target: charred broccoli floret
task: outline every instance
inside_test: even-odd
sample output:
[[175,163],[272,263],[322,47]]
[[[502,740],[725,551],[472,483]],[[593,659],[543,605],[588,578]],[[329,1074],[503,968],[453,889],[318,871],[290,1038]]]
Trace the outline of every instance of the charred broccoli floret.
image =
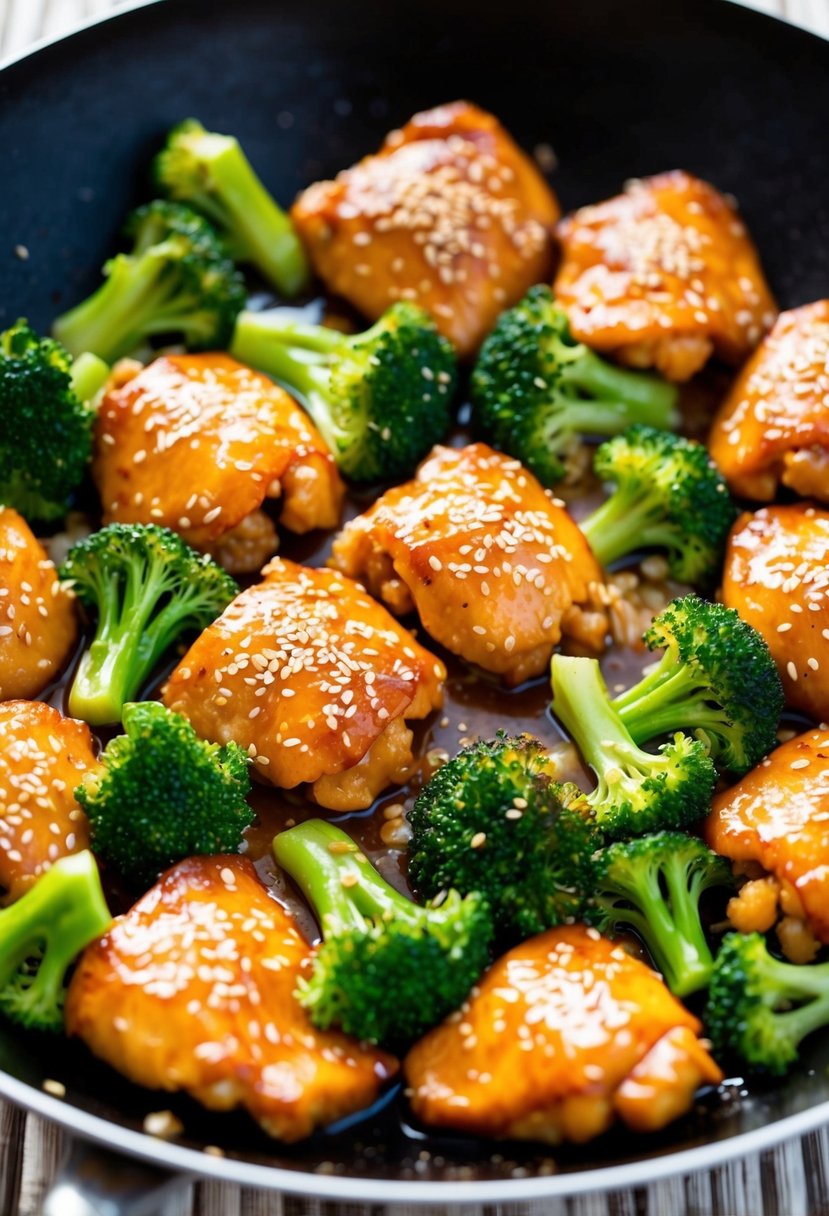
[[776,746],[778,724],[785,703],[781,679],[764,638],[750,625],[743,621],[735,610],[690,595],[675,600],[655,619],[643,637],[650,649],[666,648],[656,668],[612,702],[635,741],[641,743],[670,731],[689,730],[702,740],[715,764],[738,775],[746,773]]
[[349,336],[328,327],[287,323],[279,313],[241,313],[230,350],[238,359],[262,370],[300,396],[345,476],[364,482],[406,478],[434,444],[444,438],[451,422],[451,404],[456,382],[456,363],[451,345],[438,332],[430,316],[412,304],[394,304],[377,323],[363,333]]
[[110,362],[134,352],[153,338],[181,342],[190,350],[224,349],[230,341],[235,321],[247,298],[243,280],[208,220],[183,204],[157,200],[135,210],[128,218],[124,234],[133,241],[131,250],[111,258],[104,266],[105,281],[93,294],[54,322],[53,335],[74,354],[89,350]]
[[463,898],[454,890],[425,907],[414,903],[386,882],[349,837],[333,824],[314,819],[278,834],[272,843],[275,859],[296,882],[312,906],[322,929],[323,941],[316,954],[311,978],[301,981],[297,996],[319,1028],[338,1025],[361,1040],[402,1048],[459,1007],[487,965],[492,934],[491,915],[484,899],[476,893]]
[[114,737],[101,755],[101,766],[88,770],[74,794],[89,818],[94,851],[132,886],[148,887],[165,868],[190,855],[238,852],[244,830],[255,818],[245,800],[250,787],[247,753],[233,741],[223,746],[199,739],[189,721],[156,702],[130,703],[123,708],[124,734]]
[[95,726],[119,721],[123,704],[134,697],[161,657],[184,632],[201,630],[214,621],[238,592],[238,584],[209,557],[195,552],[175,532],[153,525],[115,523],[93,534],[72,547],[59,571],[60,578],[70,583],[82,604],[97,618],[94,637],[80,660],[70,691],[68,705],[71,714]]
[[565,312],[557,306],[551,288],[537,284],[515,308],[502,313],[493,331],[484,343],[472,375],[473,417],[477,430],[497,448],[520,459],[545,485],[553,485],[565,475],[565,458],[577,447],[582,436],[614,436],[637,422],[665,429],[676,423],[677,389],[655,376],[616,367],[573,339]]

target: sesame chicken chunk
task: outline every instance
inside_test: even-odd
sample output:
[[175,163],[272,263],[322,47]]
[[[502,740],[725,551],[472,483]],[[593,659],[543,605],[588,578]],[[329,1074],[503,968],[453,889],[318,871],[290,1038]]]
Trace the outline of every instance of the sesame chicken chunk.
[[0,506],[0,699],[36,697],[65,665],[77,635],[73,594],[58,583],[55,567],[23,518],[14,510]]
[[339,174],[335,180],[318,183],[303,191],[291,213],[316,270],[328,286],[374,320],[396,300],[412,301],[427,310],[461,355],[473,354],[500,314],[551,271],[553,226],[560,214],[557,201],[538,170],[491,114],[462,101],[416,114],[402,129],[390,133],[380,151]]
[[403,1064],[414,1111],[427,1125],[450,1127],[475,1135],[533,1139],[555,1144],[565,1141],[585,1142],[608,1129],[617,1116],[638,1131],[657,1130],[690,1108],[693,1092],[702,1084],[718,1084],[723,1075],[698,1039],[701,1024],[672,995],[657,974],[593,929],[576,925],[550,930],[517,946],[494,964],[460,1010],[414,1046]]
[[[237,572],[256,571],[276,547],[276,533],[261,508],[266,499],[280,499],[281,525],[299,534],[317,528],[336,526],[345,490],[332,457],[317,430],[294,400],[266,377],[223,354],[163,356],[104,395],[97,419],[93,473],[103,504],[104,522],[155,523],[175,530],[193,547],[229,558]],[[248,529],[241,540],[236,528]]]
[[717,415],[709,439],[709,452],[735,494],[765,502],[774,498],[780,482],[804,496],[811,496],[829,502],[829,300],[823,300],[780,314],[776,324],[738,376]]
[[313,1130],[373,1103],[384,1081],[398,1070],[393,1056],[363,1046],[341,1033],[316,1031],[294,995],[295,988],[313,955],[286,911],[267,893],[249,860],[235,856],[194,857],[176,865],[81,956],[66,998],[67,1033],[82,1038],[95,1054],[140,1085],[170,1091],[183,1090],[212,1111],[244,1107],[269,1135],[291,1143],[309,1135]]
[[[444,647],[515,685],[544,671],[563,632],[597,652],[603,648],[608,618],[597,594],[604,577],[581,532],[565,510],[520,463],[480,443],[459,450],[437,446],[410,482],[387,491],[367,512],[348,523],[333,545],[332,565],[363,582],[395,612],[415,606],[425,629]],[[572,610],[587,605],[591,613]]]
[[12,700],[0,702],[0,896],[0,902],[12,902],[25,893],[56,860],[89,847],[88,821],[73,794],[86,771],[97,765],[93,738],[87,724],[61,715],[59,711],[41,702]]
[[761,508],[753,514],[745,513],[737,520],[729,539],[724,567],[722,600],[764,636],[780,673],[788,705],[820,721],[829,720],[829,511],[802,503]]
[[775,319],[776,308],[750,238],[733,205],[708,183],[680,170],[628,183],[622,195],[579,210],[558,224],[563,256],[555,282],[556,296],[568,314],[574,337],[635,367],[653,366],[672,381],[688,380],[713,354],[731,364],[739,364],[754,348]]
[[288,789],[307,782],[310,795],[321,805],[334,810],[364,809],[388,783],[405,780],[412,763],[412,736],[405,723],[425,717],[441,704],[445,668],[355,582],[331,571],[307,568],[276,558],[264,569],[262,582],[244,591],[198,639],[172,674],[162,694],[166,705],[189,719],[201,737],[223,743],[234,740],[252,755],[255,774],[265,782]]

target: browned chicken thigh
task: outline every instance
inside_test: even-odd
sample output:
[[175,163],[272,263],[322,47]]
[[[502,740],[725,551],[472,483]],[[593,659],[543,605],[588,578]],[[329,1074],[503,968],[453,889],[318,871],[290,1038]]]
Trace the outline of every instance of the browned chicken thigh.
[[417,114],[400,130],[390,133],[380,151],[339,174],[334,181],[316,183],[301,194],[291,213],[318,273],[330,289],[349,300],[365,315],[375,320],[396,300],[412,301],[431,313],[442,333],[451,340],[461,355],[472,354],[492,327],[499,313],[522,297],[528,288],[551,272],[552,228],[560,213],[557,201],[536,167],[491,114],[462,101]]
[[38,695],[66,664],[77,635],[77,625],[72,594],[59,584],[53,563],[22,517],[12,509],[0,506],[0,699],[25,698]]
[[476,1135],[543,1140],[555,1144],[565,1140],[583,1142],[605,1131],[617,1116],[638,1132],[655,1131],[688,1110],[697,1087],[720,1082],[723,1075],[698,1038],[701,1023],[674,998],[657,974],[594,930],[576,925],[548,931],[519,945],[494,964],[461,1010],[415,1045],[403,1065],[415,1113],[428,1125],[451,1127]]
[[329,528],[338,524],[344,489],[333,460],[317,430],[292,398],[268,379],[224,354],[162,356],[105,395],[99,411],[93,472],[103,503],[104,521],[155,523],[175,530],[192,546],[212,554],[233,573],[257,571],[278,546],[275,527],[262,507],[266,499],[281,499],[280,525],[300,534],[315,528]]
[[754,348],[775,319],[776,309],[752,242],[733,205],[708,183],[680,170],[630,182],[620,196],[581,209],[562,221],[558,229],[564,255],[555,281],[555,293],[568,314],[574,337],[635,367],[654,367],[670,380],[685,381],[701,368],[713,354],[729,363],[739,364]]
[[562,634],[597,652],[603,647],[608,622],[600,603],[604,576],[576,523],[521,464],[480,443],[459,450],[438,447],[420,467],[413,481],[390,490],[362,515],[349,522],[333,545],[332,565],[365,583],[371,592],[398,614],[416,609],[427,632],[449,650],[514,684],[543,672]]
[[716,418],[709,439],[709,451],[733,491],[740,496],[765,501],[773,499],[781,482],[803,496],[829,502],[829,300],[824,300],[781,314],[773,328],[737,378]]
[[81,1037],[95,1054],[140,1085],[171,1091],[184,1090],[211,1110],[246,1108],[268,1134],[286,1141],[297,1141],[321,1126],[369,1105],[398,1066],[392,1056],[363,1046],[339,1032],[317,1032],[293,992],[312,955],[287,912],[269,896],[249,860],[236,856],[196,857],[175,865],[125,916],[118,917],[106,935],[86,948],[72,980],[66,1000],[67,1033]]
[[781,676],[788,704],[820,721],[829,720],[829,512],[803,503],[768,507],[740,516],[729,539],[724,568],[722,595],[724,602],[761,633],[769,646]]
[[427,651],[356,583],[331,571],[307,568],[276,558],[263,571],[264,581],[243,592],[195,642],[169,679],[163,694],[167,707],[185,715],[202,737],[219,742],[236,741],[253,756],[255,772],[262,780],[288,789],[307,782],[311,796],[325,808],[341,811],[366,808],[383,789],[408,778],[413,760],[410,721],[423,718],[442,703],[443,664]]
[[62,716],[59,711],[41,702],[16,700],[0,702],[0,902],[11,902],[26,892],[57,859],[89,847],[88,820],[73,795],[86,771],[97,764],[92,734],[85,723]]

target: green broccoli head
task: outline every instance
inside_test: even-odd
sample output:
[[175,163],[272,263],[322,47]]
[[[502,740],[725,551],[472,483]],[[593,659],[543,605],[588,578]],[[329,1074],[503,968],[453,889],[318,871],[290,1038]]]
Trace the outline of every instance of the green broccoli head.
[[62,1031],[66,972],[77,955],[92,941],[106,932],[112,920],[101,887],[96,861],[88,850],[57,860],[17,902],[0,911],[0,1011],[11,1020],[29,1028],[47,1031]]
[[337,1025],[360,1039],[402,1049],[461,1005],[488,963],[493,921],[484,897],[474,892],[464,898],[452,890],[425,907],[414,903],[388,884],[349,837],[331,823],[313,819],[279,834],[272,843],[275,858],[299,886],[313,908],[322,929],[323,941],[317,952],[311,977],[301,982],[297,996],[319,1028]]
[[101,755],[101,766],[88,771],[74,794],[89,818],[94,851],[132,886],[146,888],[170,865],[191,855],[239,852],[245,828],[253,822],[253,814],[244,799],[249,791],[248,756],[235,742],[219,745],[201,740],[185,717],[168,710],[157,701],[127,704],[123,711],[124,734],[114,737]]
[[672,576],[683,582],[704,587],[712,585],[719,575],[727,536],[737,514],[724,481],[701,443],[647,426],[637,425],[598,447],[593,468],[602,481],[615,483],[615,489],[608,499],[580,525],[599,562],[605,566],[636,551],[651,548],[664,551]]
[[97,620],[94,636],[79,664],[69,693],[69,713],[94,725],[118,722],[123,705],[137,694],[159,660],[183,633],[202,630],[216,619],[238,592],[238,584],[209,557],[195,552],[175,532],[153,525],[115,523],[107,526],[72,547],[58,573],[61,579],[70,583],[81,602]]
[[638,748],[610,701],[597,660],[555,655],[552,662],[553,710],[596,775],[597,787],[586,797],[600,831],[609,838],[624,838],[662,830],[681,829],[702,818],[709,810],[717,773],[702,743],[678,732],[654,754]]
[[689,595],[675,600],[655,619],[643,637],[650,650],[665,648],[665,654],[654,670],[612,702],[636,743],[679,729],[692,731],[705,745],[715,765],[739,775],[746,773],[776,746],[778,724],[785,704],[781,679],[764,638],[750,625],[744,622],[733,609]]
[[104,283],[87,299],[56,320],[52,333],[74,354],[89,350],[108,361],[133,353],[149,341],[159,339],[182,343],[190,350],[224,349],[229,343],[237,316],[246,301],[244,281],[230,259],[220,238],[207,219],[183,204],[156,200],[132,212],[125,225],[125,234],[132,242],[131,252],[118,254],[104,265]]
[[708,985],[713,968],[713,960],[700,919],[700,899],[707,888],[734,886],[730,864],[709,849],[697,838],[679,832],[663,831],[632,840],[617,842],[600,851],[596,858],[595,899],[589,918],[604,932],[633,928],[644,941],[652,958],[674,994],[683,997]]
[[422,457],[445,436],[451,423],[451,404],[456,385],[456,360],[451,346],[425,312],[412,304],[395,303],[371,329],[350,337],[330,328],[287,324],[278,313],[241,313],[230,350],[237,358],[264,371],[301,397],[345,476],[360,482],[400,479],[411,474]]
[[71,356],[65,348],[51,338],[40,338],[24,320],[20,320],[0,336],[0,502],[13,507],[30,520],[54,521],[65,515],[71,496],[80,483],[91,456],[94,410],[78,396],[73,385]]
[[801,965],[782,962],[771,955],[763,937],[757,933],[745,935],[734,933],[725,936],[714,966],[705,1016],[705,1024],[716,1054],[734,1058],[750,1070],[780,1076],[786,1073],[798,1059],[800,1044],[806,1036],[829,1024],[829,964]]
[[537,284],[515,308],[502,313],[494,329],[484,343],[472,375],[473,420],[479,433],[497,448],[520,459],[546,485],[553,485],[564,476],[566,457],[578,446],[582,436],[614,436],[637,422],[665,428],[676,423],[677,390],[656,377],[615,367],[572,338],[565,312],[557,306],[551,288]]
[[528,735],[515,737],[499,736],[494,740],[474,742],[438,770],[419,795],[408,817],[413,831],[409,847],[409,872],[417,890],[430,898],[451,887],[464,894],[480,891],[492,910],[499,939],[507,941],[521,940],[579,916],[592,889],[592,856],[597,844],[595,830],[582,811],[584,800],[574,786],[562,786],[555,778],[556,764],[540,742]]
[[172,129],[154,164],[154,175],[160,191],[174,200],[188,204],[208,217],[221,232],[234,259],[251,263],[284,295],[294,296],[304,288],[308,280],[309,268],[303,247],[290,219],[275,202],[256,174],[236,138],[208,131],[196,119],[187,119]]

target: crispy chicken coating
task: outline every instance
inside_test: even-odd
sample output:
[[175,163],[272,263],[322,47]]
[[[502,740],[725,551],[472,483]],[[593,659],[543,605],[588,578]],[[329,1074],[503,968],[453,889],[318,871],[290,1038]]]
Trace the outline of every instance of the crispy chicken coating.
[[602,650],[608,622],[602,607],[603,575],[581,532],[565,510],[521,464],[480,443],[458,450],[438,446],[419,469],[413,481],[387,491],[367,512],[348,523],[334,544],[332,565],[361,581],[397,614],[416,609],[426,630],[446,648],[515,685],[546,670],[555,644],[565,635],[592,650]]
[[281,500],[280,524],[290,531],[301,533],[317,528],[330,528],[338,524],[344,489],[332,457],[315,427],[293,399],[270,380],[224,354],[162,356],[105,395],[98,414],[93,472],[103,503],[104,521],[154,523],[174,529],[196,548],[213,553],[234,572],[257,571],[277,546],[276,531],[261,508],[266,498]]
[[62,716],[59,711],[41,702],[13,700],[0,702],[0,902],[12,902],[27,891],[56,860],[89,847],[88,822],[73,793],[86,771],[97,764],[93,738],[87,724]]
[[0,699],[36,697],[65,665],[78,634],[72,593],[60,586],[53,563],[22,517],[12,509],[0,506]]
[[733,528],[726,553],[722,592],[723,601],[763,635],[781,674],[787,703],[820,721],[829,719],[829,513],[803,503],[768,507],[741,516]]
[[392,1056],[362,1046],[342,1033],[316,1031],[293,994],[297,981],[312,955],[287,912],[269,896],[249,860],[234,856],[188,858],[171,869],[81,957],[66,998],[67,1033],[81,1037],[95,1054],[140,1085],[171,1091],[184,1090],[208,1108],[222,1111],[244,1106],[269,1135],[296,1142],[321,1126],[369,1105],[398,1066]]
[[815,497],[829,503],[829,300],[823,300],[781,314],[772,330],[737,377],[716,418],[709,439],[709,451],[734,492],[740,496],[768,502],[774,498],[780,482],[804,496]]
[[751,352],[774,320],[776,309],[754,246],[733,205],[709,184],[685,172],[678,170],[628,183],[623,194],[601,203],[580,209],[558,225],[564,255],[555,281],[556,296],[568,314],[574,337],[635,367],[654,366],[670,380],[685,381],[701,368],[712,354],[735,365]]
[[758,863],[764,875],[750,880],[729,907],[729,918],[740,931],[768,931],[781,910],[785,918],[777,929],[784,949],[791,958],[791,949],[786,949],[787,936],[795,951],[804,945],[804,932],[797,932],[792,922],[800,922],[816,941],[805,959],[799,955],[792,961],[811,961],[819,943],[829,944],[829,731],[822,729],[805,732],[783,744],[735,785],[717,796],[703,832],[711,848],[738,863]]
[[339,174],[334,181],[320,182],[302,192],[291,212],[317,271],[329,288],[350,301],[367,316],[375,320],[396,300],[414,301],[432,314],[441,331],[463,356],[474,353],[502,310],[517,302],[531,285],[543,279],[552,268],[552,228],[560,213],[557,201],[536,167],[491,114],[462,101],[417,114],[401,129],[390,133],[380,151]]
[[675,999],[656,973],[592,929],[576,925],[551,930],[519,945],[494,964],[461,1010],[415,1045],[403,1064],[414,1111],[427,1124],[454,1128],[477,1135],[533,1139],[555,1144],[565,1140],[583,1142],[605,1131],[617,1116],[638,1131],[656,1131],[687,1110],[699,1085],[719,1083],[723,1075],[697,1037],[701,1024]]
[[168,707],[188,717],[201,737],[218,742],[236,741],[254,757],[254,771],[262,780],[287,789],[308,782],[311,796],[322,806],[339,811],[366,808],[387,785],[405,781],[412,769],[412,735],[407,722],[424,717],[441,705],[446,668],[353,581],[331,571],[307,568],[276,558],[263,570],[264,581],[243,592],[195,642],[169,679],[162,696]]

